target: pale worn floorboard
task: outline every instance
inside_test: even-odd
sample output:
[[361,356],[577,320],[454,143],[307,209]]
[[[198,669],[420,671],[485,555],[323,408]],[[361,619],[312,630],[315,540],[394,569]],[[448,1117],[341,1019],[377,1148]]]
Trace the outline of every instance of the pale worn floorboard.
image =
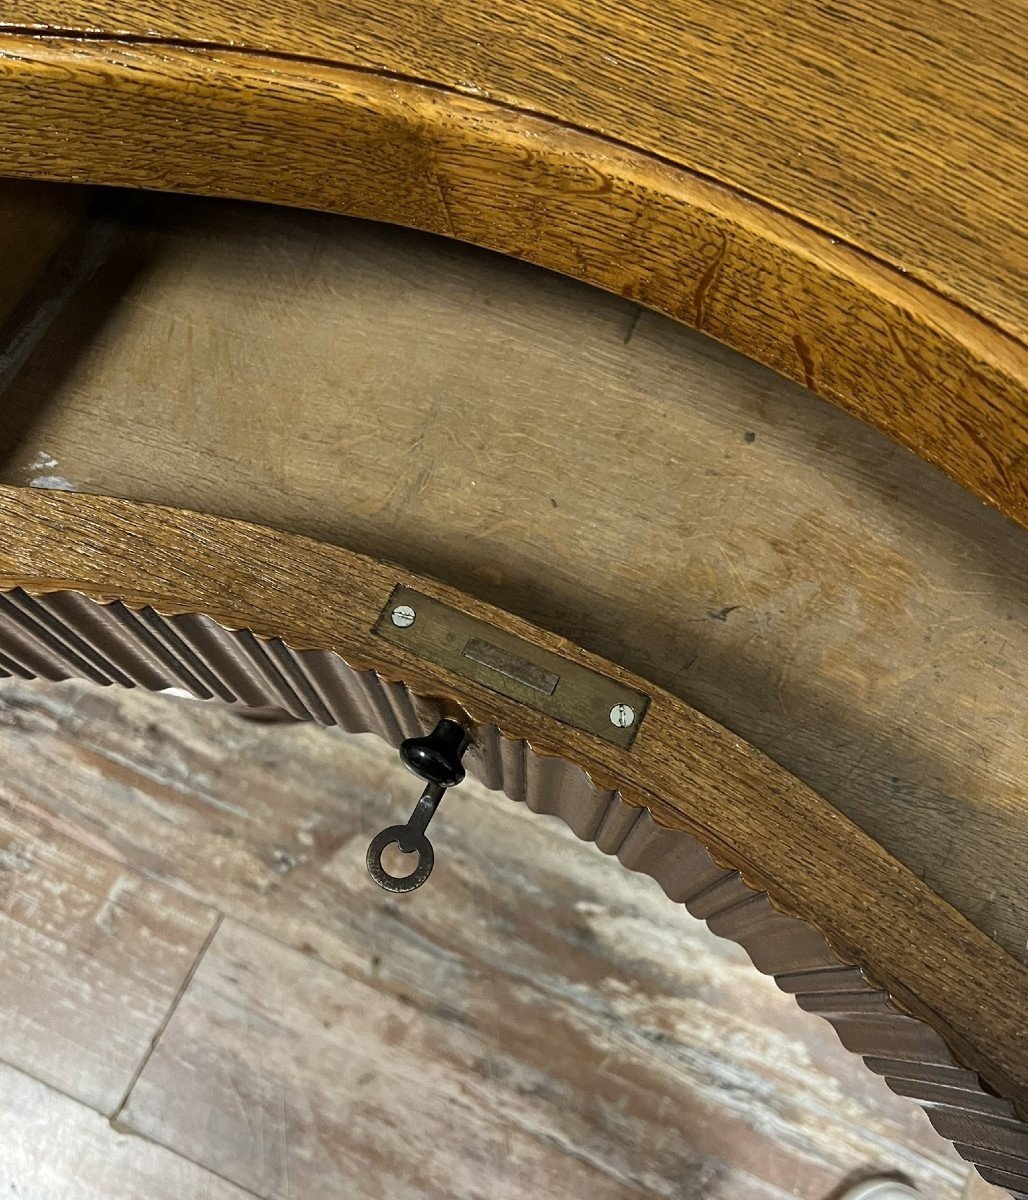
[[11,775],[0,787],[0,1058],[104,1113],[115,1111],[213,927],[216,913],[166,886],[143,877],[114,860],[99,856],[55,831],[53,818],[34,810],[30,797],[14,803]]
[[[0,1195],[32,1200],[162,1200],[173,1197],[357,1198],[665,1197],[676,1200],[826,1200],[843,1180],[877,1168],[898,1171],[922,1187],[928,1200],[958,1200],[969,1173],[913,1104],[894,1096],[838,1045],[828,1025],[800,1011],[752,968],[743,954],[669,903],[652,881],[632,875],[555,823],[469,784],[447,796],[434,827],[438,869],[425,889],[410,898],[379,893],[363,871],[369,837],[413,807],[418,787],[379,743],[305,725],[256,725],[217,707],[84,685],[0,684],[0,793],[5,819],[0,874],[6,935],[0,946],[0,1058],[21,1068],[0,1070]],[[113,1130],[97,1115],[27,1077],[35,1075],[108,1115],[141,1066]]]
[[[265,1197],[288,1197],[298,1175],[303,1195],[315,1200],[365,1196],[371,1180],[377,1196],[451,1197],[566,1196],[610,1200],[657,1195],[729,1200],[741,1194],[772,1200],[788,1194],[760,1175],[796,1178],[811,1162],[785,1145],[768,1148],[767,1134],[710,1097],[712,1080],[690,1096],[679,1086],[663,1092],[669,1076],[694,1074],[688,1067],[669,1070],[664,1057],[689,1053],[687,1046],[669,1048],[613,1021],[609,1012],[567,1007],[555,1013],[547,997],[520,980],[466,980],[449,1009],[438,997],[388,991],[327,969],[233,922],[223,928],[133,1094],[124,1118],[126,1126],[172,1145]],[[738,1146],[737,1161],[724,1161],[729,1146]]]
[[103,1116],[9,1067],[0,1064],[0,1095],[4,1107],[0,1124],[0,1196],[18,1200],[248,1200],[248,1193],[153,1143],[114,1131]]

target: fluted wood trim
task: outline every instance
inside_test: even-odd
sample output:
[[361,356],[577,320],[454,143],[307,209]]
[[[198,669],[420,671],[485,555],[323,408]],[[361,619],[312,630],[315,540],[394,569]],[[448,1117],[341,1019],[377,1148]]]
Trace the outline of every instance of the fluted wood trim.
[[[859,967],[843,961],[813,927],[778,910],[766,893],[749,887],[740,873],[718,863],[700,841],[683,831],[666,828],[645,808],[628,803],[619,791],[595,782],[583,768],[567,759],[536,753],[526,739],[508,737],[494,724],[477,724],[468,768],[481,782],[538,812],[559,817],[583,840],[591,841],[626,867],[653,877],[668,896],[719,934],[742,945],[759,971],[768,974],[806,1010],[828,1019],[847,1048],[856,1053],[898,1093],[920,1102],[933,1124],[984,1177],[1023,1198],[1028,1194],[1028,1127],[1008,1100],[995,1095],[975,1072],[963,1067],[931,1025],[906,1013]],[[279,638],[259,638],[247,630],[230,630],[203,614],[162,615],[151,607],[133,608],[120,601],[102,603],[70,590],[34,595],[15,588],[0,594],[0,674],[57,681],[76,677],[106,686],[185,689],[199,699],[253,707],[280,706],[297,719],[338,726],[350,733],[374,733],[391,744],[429,729],[441,711],[435,702],[372,670],[354,668],[332,651],[294,650]]]

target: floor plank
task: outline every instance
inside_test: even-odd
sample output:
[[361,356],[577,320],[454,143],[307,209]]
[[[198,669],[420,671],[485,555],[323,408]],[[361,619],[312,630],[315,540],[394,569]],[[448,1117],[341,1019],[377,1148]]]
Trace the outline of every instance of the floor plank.
[[[213,707],[88,687],[9,684],[0,689],[0,749],[23,804],[36,804],[64,833],[229,914],[144,1071],[122,1118],[131,1126],[264,1196],[435,1195],[506,1197],[548,1194],[822,1200],[842,1179],[876,1167],[904,1172],[934,1200],[956,1200],[968,1173],[914,1105],[894,1096],[839,1047],[828,1025],[804,1014],[754,972],[740,952],[670,905],[651,881],[630,875],[555,824],[468,784],[448,796],[434,827],[437,871],[423,892],[402,899],[381,893],[367,880],[362,859],[371,835],[412,808],[418,789],[380,744],[300,725],[260,726]],[[412,1104],[418,1079],[427,1079],[427,1114]],[[463,1191],[439,1191],[446,1177],[462,1180]]]
[[[788,1128],[775,1098],[759,1095],[758,1037],[745,1052],[725,1055],[738,1093],[729,1104],[724,1069],[712,1064],[701,1036],[632,1028],[632,1021],[570,1005],[555,1013],[547,996],[523,981],[484,978],[452,995],[448,1006],[422,995],[394,994],[346,977],[233,922],[222,927],[130,1099],[124,1125],[213,1168],[263,1197],[284,1200],[295,1193],[316,1200],[419,1196],[431,1200],[558,1196],[619,1200],[665,1197],[681,1200],[784,1200],[800,1182],[798,1194],[823,1196],[838,1176],[823,1170],[824,1160],[865,1150],[869,1140],[837,1123],[830,1130],[792,1115]],[[676,1013],[678,1021],[707,1017],[700,1003]],[[946,1172],[936,1171],[932,1196],[947,1195]],[[613,990],[629,1008],[634,1007],[631,987]],[[849,1147],[829,1146],[843,1136]]]
[[169,1152],[142,1139],[115,1132],[102,1116],[7,1066],[0,1064],[0,1095],[3,1101],[3,1119],[0,1123],[0,1196],[14,1200],[248,1200],[245,1192]]
[[121,1101],[212,930],[216,916],[212,910],[60,834],[50,818],[14,799],[11,775],[0,780],[0,1058],[102,1112],[113,1112]]

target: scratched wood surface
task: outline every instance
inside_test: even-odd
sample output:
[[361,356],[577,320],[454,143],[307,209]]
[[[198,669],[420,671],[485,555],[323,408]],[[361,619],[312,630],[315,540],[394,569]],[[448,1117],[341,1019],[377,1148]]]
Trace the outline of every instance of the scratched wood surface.
[[421,3],[259,5],[111,4],[105,0],[18,0],[0,16],[0,171],[7,175],[236,197],[351,214],[444,234],[565,272],[699,328],[863,417],[1028,526],[1026,363],[1023,292],[1026,259],[1021,207],[1026,174],[1018,110],[1023,110],[1022,2],[992,4],[969,21],[960,5],[854,1],[832,8],[812,0],[786,7],[757,0],[736,6],[647,0],[629,11],[592,0],[434,5],[429,20]]
[[911,271],[1009,329],[1024,332],[1023,140],[1017,122],[1026,112],[1022,42],[1027,9],[1017,0],[998,0],[973,12],[953,0],[928,6],[909,0],[847,0],[833,7],[805,0],[785,8],[764,0],[746,0],[729,8],[712,0],[642,0],[626,9],[594,0],[530,0],[445,3],[309,0],[287,6],[265,0],[241,8],[230,0],[213,0],[200,9],[187,1],[7,0],[0,25],[45,33],[83,30],[134,39],[278,52],[285,57],[343,64],[491,99],[527,113],[541,114],[689,167]]
[[[163,929],[177,912],[190,913],[200,939],[179,993],[164,994],[164,1024],[123,1104],[111,1094],[80,1095],[92,1062],[118,1045],[119,994],[113,981],[82,1008],[93,1042],[71,1041],[58,1056],[36,1041],[19,1048],[18,1069],[0,1065],[0,1192],[28,1200],[161,1200],[173,1197],[395,1197],[662,1196],[693,1200],[827,1200],[841,1182],[876,1168],[900,1172],[935,1200],[988,1196],[914,1106],[892,1095],[839,1047],[827,1025],[797,1011],[738,951],[668,904],[652,881],[629,874],[551,823],[471,784],[448,796],[437,820],[438,870],[424,891],[405,900],[378,892],[363,873],[365,842],[413,804],[412,780],[378,743],[303,726],[247,723],[223,709],[112,689],[6,682],[0,689],[5,923],[30,927],[0,943],[0,979],[20,966],[24,943],[58,898],[92,885],[97,903],[38,952],[24,997],[40,1027],[59,1022],[84,952],[138,973],[137,917]],[[94,920],[103,903],[96,880],[121,880],[117,921]],[[216,911],[221,922],[205,950],[202,935]],[[9,870],[14,854],[36,868]]]
[[0,1062],[0,1193],[15,1200],[251,1200],[252,1194],[214,1176],[210,1172],[148,1140],[115,1132],[104,1116],[12,1068]]
[[123,870],[117,861],[97,857],[75,843],[53,836],[53,817],[34,810],[30,797],[18,803],[18,779],[9,775],[0,789],[0,940],[4,946],[0,983],[0,1058],[101,1111],[114,1111],[129,1086],[180,987],[213,928],[214,913],[170,889]]
[[0,482],[123,495],[254,520],[339,543],[425,572],[567,636],[664,686],[766,751],[854,819],[1011,953],[1023,958],[1028,942],[1028,897],[1023,870],[1028,833],[1023,774],[1028,641],[1024,540],[1017,529],[881,436],[750,362],[633,306],[548,274],[447,242],[355,222],[209,202],[138,200],[118,217],[122,247],[79,288],[0,399]]

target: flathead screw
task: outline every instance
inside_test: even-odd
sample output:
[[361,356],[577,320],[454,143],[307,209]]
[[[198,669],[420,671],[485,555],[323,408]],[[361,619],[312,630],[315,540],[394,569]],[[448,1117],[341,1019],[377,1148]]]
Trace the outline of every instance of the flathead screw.
[[612,724],[618,728],[625,728],[629,727],[634,723],[636,714],[633,708],[627,704],[621,703],[613,706],[610,711],[609,717]]
[[392,623],[399,628],[408,628],[414,624],[416,618],[416,614],[414,609],[408,605],[400,605],[393,609],[391,616]]

